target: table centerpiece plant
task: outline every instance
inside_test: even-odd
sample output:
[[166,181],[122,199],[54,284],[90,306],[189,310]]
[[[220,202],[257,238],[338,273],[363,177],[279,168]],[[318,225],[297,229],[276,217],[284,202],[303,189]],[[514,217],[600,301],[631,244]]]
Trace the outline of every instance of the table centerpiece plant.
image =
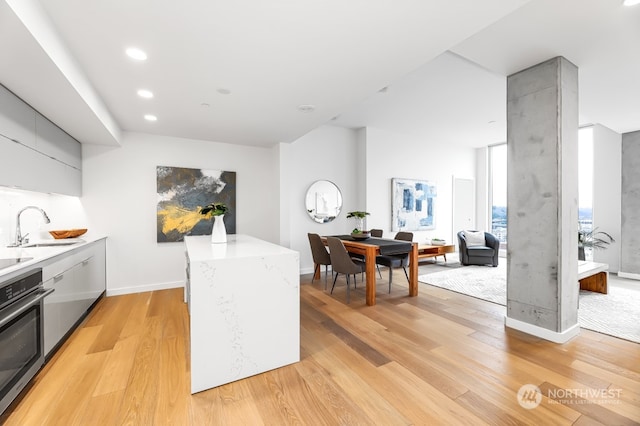
[[352,211],[348,212],[346,218],[348,219],[355,218],[357,222],[355,227],[352,232],[352,234],[357,234],[366,233],[364,224],[364,220],[370,213],[363,211]]
[[224,216],[228,211],[228,207],[223,203],[212,202],[203,207],[199,211],[199,213],[209,218],[214,216],[214,221],[212,230],[211,239],[211,243],[227,243],[226,230],[224,222]]

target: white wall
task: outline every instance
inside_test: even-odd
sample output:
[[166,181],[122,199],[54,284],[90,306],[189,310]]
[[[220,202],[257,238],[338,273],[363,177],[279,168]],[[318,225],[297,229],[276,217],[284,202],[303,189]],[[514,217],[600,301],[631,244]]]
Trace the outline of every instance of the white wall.
[[604,126],[597,124],[593,126],[593,156],[594,160],[593,169],[593,225],[601,230],[608,233],[616,240],[606,250],[594,250],[593,257],[595,262],[605,263],[609,265],[609,272],[618,273],[620,264],[621,214],[621,175],[622,135]]
[[[291,144],[280,146],[281,180],[281,193],[289,197],[288,211],[281,213],[287,220],[281,220],[281,243],[289,239],[289,247],[300,252],[301,273],[310,273],[314,269],[307,236],[308,231],[324,235],[349,233],[354,226],[354,222],[345,218],[346,212],[354,210],[365,210],[371,213],[367,220],[367,228],[379,228],[384,230],[386,237],[392,237],[396,234],[391,232],[391,178],[398,177],[429,180],[436,183],[438,191],[436,206],[436,230],[415,232],[414,241],[420,241],[437,236],[449,240],[452,230],[452,176],[474,179],[476,157],[474,148],[444,148],[433,142],[412,136],[392,133],[372,128],[352,130],[331,126],[323,126],[309,133]],[[322,179],[333,181],[341,190],[344,202],[343,210],[337,219],[327,224],[318,224],[309,218],[304,207],[305,194],[309,186],[315,181]]]
[[[354,224],[345,218],[346,212],[365,208],[357,203],[358,186],[357,179],[359,168],[365,163],[358,158],[357,131],[333,126],[323,126],[310,132],[293,143],[280,145],[280,180],[283,210],[281,224],[281,243],[300,253],[300,261],[301,273],[312,273],[313,265],[307,233],[317,233],[321,235],[333,235],[349,233]],[[336,184],[342,193],[343,201],[343,209],[334,221],[324,224],[315,223],[308,215],[305,208],[305,195],[310,185],[317,180],[329,180]]]
[[476,179],[476,154],[474,148],[444,146],[435,141],[428,141],[416,136],[389,132],[373,128],[366,128],[366,210],[371,213],[367,227],[383,229],[385,237],[393,237],[396,233],[391,231],[391,178],[406,178],[433,181],[437,186],[437,195],[435,207],[435,222],[436,226],[434,230],[414,232],[414,241],[422,242],[428,239],[438,237],[446,240],[451,243],[452,227],[452,193],[453,177],[469,179]]
[[[10,190],[1,191],[0,239],[12,239],[15,213],[26,205],[35,204],[46,209],[52,220],[51,229],[88,227],[90,232],[107,235],[107,294],[119,294],[182,286],[184,279],[183,243],[156,243],[156,166],[163,165],[237,171],[237,231],[289,247],[300,252],[301,273],[310,273],[314,269],[306,233],[311,232],[327,235],[349,233],[355,222],[346,219],[346,212],[365,209],[371,213],[366,226],[383,228],[386,236],[391,237],[391,177],[400,177],[431,180],[437,183],[436,230],[416,233],[415,241],[421,241],[429,236],[448,238],[451,233],[452,177],[475,178],[475,151],[470,148],[444,148],[419,138],[371,129],[353,130],[324,125],[290,144],[281,144],[271,149],[248,147],[145,134],[124,133],[121,147],[83,145],[83,198],[78,198]],[[341,190],[344,202],[342,213],[330,224],[318,224],[308,217],[304,204],[306,191],[315,180],[332,180]],[[24,226],[44,229],[36,212],[25,212]]]
[[83,192],[82,203],[90,220],[89,227],[93,230],[107,235],[107,294],[118,294],[183,286],[185,262],[183,243],[156,243],[156,208],[157,200],[156,169],[158,165],[233,171],[237,172],[237,232],[251,235],[273,242],[278,243],[278,183],[277,158],[272,149],[241,146],[145,134],[123,133],[121,148],[83,144]]

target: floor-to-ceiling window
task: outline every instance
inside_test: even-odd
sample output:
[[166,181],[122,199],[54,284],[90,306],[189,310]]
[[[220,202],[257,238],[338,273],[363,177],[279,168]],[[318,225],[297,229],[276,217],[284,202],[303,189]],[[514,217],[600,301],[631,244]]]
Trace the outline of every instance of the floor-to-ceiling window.
[[491,220],[491,233],[495,235],[501,242],[501,249],[506,249],[507,243],[507,144],[489,146],[489,196],[491,212],[490,214]]
[[[579,229],[590,232],[593,228],[593,206],[592,202],[593,194],[593,166],[594,162],[593,155],[593,127],[586,127],[579,130],[578,149],[578,170],[579,182],[578,213]],[[593,260],[592,250],[588,246],[585,250],[585,256],[586,260]]]

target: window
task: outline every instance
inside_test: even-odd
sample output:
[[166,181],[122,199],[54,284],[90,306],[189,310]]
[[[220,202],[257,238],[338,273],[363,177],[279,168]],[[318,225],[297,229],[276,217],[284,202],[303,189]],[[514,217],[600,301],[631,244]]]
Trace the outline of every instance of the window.
[[501,242],[501,249],[506,248],[507,240],[507,143],[489,147],[489,194],[491,213],[491,233],[495,235]]
[[[589,231],[593,229],[593,166],[593,127],[586,127],[579,129],[578,148],[578,176],[579,184],[578,207],[578,214],[579,228],[583,230]],[[585,251],[585,260],[593,260],[592,249],[588,248]]]

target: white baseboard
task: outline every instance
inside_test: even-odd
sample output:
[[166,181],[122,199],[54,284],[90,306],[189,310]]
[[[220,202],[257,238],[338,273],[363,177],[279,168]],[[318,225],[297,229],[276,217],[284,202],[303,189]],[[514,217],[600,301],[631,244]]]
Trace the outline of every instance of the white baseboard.
[[129,287],[113,288],[107,288],[106,292],[106,296],[112,296],[145,292],[152,291],[163,290],[175,288],[184,288],[184,281],[176,281],[174,282],[158,283],[140,286]]
[[[309,274],[314,272],[314,267],[310,267],[312,268],[301,268],[300,271],[300,275],[302,275]],[[321,270],[324,270],[324,267],[322,267]]]
[[509,327],[540,338],[557,343],[565,343],[580,333],[580,328],[578,324],[576,324],[565,331],[561,333],[556,332],[534,325],[511,318],[505,316],[505,326]]
[[[314,267],[309,267],[311,268],[301,268],[300,271],[300,275],[310,274],[314,272]],[[320,270],[321,274],[324,274],[325,270],[325,266],[323,265],[321,265]],[[331,265],[329,265],[328,270],[330,273],[332,270],[332,269]]]
[[640,280],[640,274],[633,273],[629,273],[620,271],[616,274],[621,278],[625,278],[637,280]]

